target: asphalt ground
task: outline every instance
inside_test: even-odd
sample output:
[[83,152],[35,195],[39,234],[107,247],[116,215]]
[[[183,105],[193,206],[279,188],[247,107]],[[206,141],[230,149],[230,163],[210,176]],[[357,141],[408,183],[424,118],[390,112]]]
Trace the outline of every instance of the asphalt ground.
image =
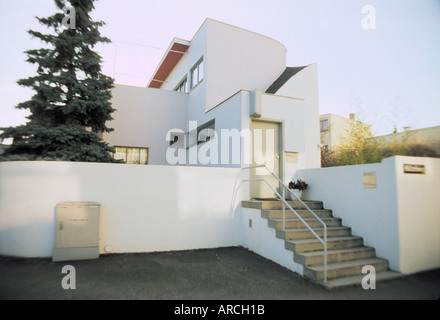
[[[430,300],[438,300],[440,296],[440,269],[423,272],[384,282],[377,282],[376,289],[364,290],[361,285],[328,291],[313,284],[293,272],[242,247],[152,253],[101,255],[99,259],[93,260],[65,262],[53,262],[49,259],[28,259],[8,257],[0,257],[0,300],[132,300],[137,299],[152,300],[313,300]],[[72,265],[74,269],[62,271],[65,265]]]

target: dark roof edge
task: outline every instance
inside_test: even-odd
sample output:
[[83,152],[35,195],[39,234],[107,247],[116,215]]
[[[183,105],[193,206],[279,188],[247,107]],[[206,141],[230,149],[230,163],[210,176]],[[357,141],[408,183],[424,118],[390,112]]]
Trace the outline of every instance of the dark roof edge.
[[300,67],[286,67],[286,68],[282,74],[273,82],[265,92],[265,93],[274,94],[291,78],[296,74],[308,66],[302,66]]

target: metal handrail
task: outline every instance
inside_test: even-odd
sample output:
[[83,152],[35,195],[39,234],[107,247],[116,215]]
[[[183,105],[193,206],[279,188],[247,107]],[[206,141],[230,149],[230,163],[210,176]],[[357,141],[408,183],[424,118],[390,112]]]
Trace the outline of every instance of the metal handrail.
[[[278,176],[277,176],[270,170],[264,165],[255,165],[257,166],[244,167],[243,170],[257,168],[262,167],[266,169],[269,173],[279,181],[283,187],[283,196],[280,195],[279,192],[274,189],[267,180],[263,178],[255,179],[246,179],[241,181],[247,182],[258,181],[262,181],[266,183],[278,197],[283,203],[283,230],[285,230],[285,207],[286,205],[318,240],[323,244],[324,250],[324,282],[327,282],[327,226],[322,219],[313,212],[308,205],[307,205],[282,182]],[[286,188],[293,195],[294,195],[299,202],[323,225],[324,234],[323,232],[323,239],[320,238],[315,232],[301,217],[290,205],[285,199],[285,192]]]

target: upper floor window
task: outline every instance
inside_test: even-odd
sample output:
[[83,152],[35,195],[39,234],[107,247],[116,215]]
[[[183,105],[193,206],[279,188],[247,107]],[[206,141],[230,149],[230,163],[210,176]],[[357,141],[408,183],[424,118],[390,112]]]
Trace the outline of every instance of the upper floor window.
[[202,59],[198,61],[196,65],[192,68],[190,73],[191,75],[191,84],[190,89],[194,88],[197,84],[203,80],[203,71],[204,73],[203,66],[204,68],[203,57]]
[[185,77],[180,84],[176,87],[174,91],[183,92],[187,92],[187,78]]

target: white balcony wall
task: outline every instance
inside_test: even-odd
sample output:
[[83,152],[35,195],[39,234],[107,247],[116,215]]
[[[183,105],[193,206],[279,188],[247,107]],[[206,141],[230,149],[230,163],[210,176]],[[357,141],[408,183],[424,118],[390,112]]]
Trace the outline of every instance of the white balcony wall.
[[[276,93],[276,95],[299,98],[304,100],[304,107],[303,119],[304,123],[303,132],[304,151],[306,168],[316,168],[321,166],[320,161],[320,149],[318,146],[320,143],[319,120],[319,106],[318,83],[317,64],[313,63],[297,73],[284,84]],[[293,115],[293,117],[297,117],[299,115]],[[285,117],[286,120],[291,118]]]
[[117,111],[112,114],[114,119],[107,124],[115,130],[110,133],[104,133],[103,139],[111,145],[141,147],[149,147],[148,160],[149,164],[158,165],[163,165],[167,164],[166,157],[166,151],[169,145],[165,138],[168,131],[175,128],[185,130],[187,126],[187,112],[188,97],[185,93],[167,91],[158,89],[116,85],[112,92],[113,96],[112,102]]
[[[216,150],[217,155],[213,158],[214,162],[207,165],[227,167],[240,167],[241,165],[243,139],[241,138],[242,122],[242,118],[245,117],[244,110],[248,110],[249,102],[249,93],[245,91],[239,91],[221,104],[205,113],[202,113],[189,120],[196,121],[199,126],[215,118],[216,138],[212,140],[191,148],[188,153],[194,152],[195,148],[202,154],[209,154],[206,150]],[[198,161],[197,165],[201,165]]]

